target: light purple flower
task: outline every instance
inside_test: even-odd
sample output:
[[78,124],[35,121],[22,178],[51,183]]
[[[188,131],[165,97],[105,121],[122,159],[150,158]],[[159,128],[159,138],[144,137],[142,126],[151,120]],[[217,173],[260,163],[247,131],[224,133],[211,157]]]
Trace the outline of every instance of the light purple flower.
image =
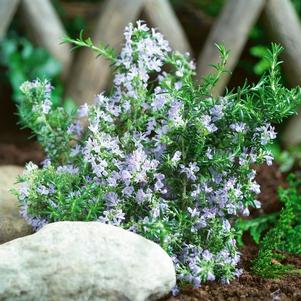
[[180,151],[176,151],[171,159],[171,161],[173,165],[177,165],[177,164],[181,159],[181,153]]
[[51,100],[49,99],[45,99],[41,106],[42,110],[42,111],[44,114],[48,114],[51,108],[52,104]]
[[78,110],[77,113],[77,114],[79,118],[88,116],[89,108],[88,104],[86,103],[82,105],[81,105]]
[[234,131],[240,133],[245,133],[247,131],[247,127],[245,123],[241,122],[236,123],[232,124],[231,123],[230,128]]
[[214,123],[212,122],[212,118],[208,115],[204,115],[201,119],[203,126],[207,129],[209,133],[212,133],[218,130],[218,129]]

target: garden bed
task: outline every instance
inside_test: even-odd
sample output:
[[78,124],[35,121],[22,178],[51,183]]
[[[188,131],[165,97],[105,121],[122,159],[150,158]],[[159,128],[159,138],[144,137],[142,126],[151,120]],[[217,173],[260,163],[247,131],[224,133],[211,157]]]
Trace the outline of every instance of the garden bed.
[[[179,296],[175,297],[168,297],[165,301],[181,300],[186,301],[207,300],[205,301],[214,300],[282,300],[301,300],[301,275],[290,275],[281,279],[267,280],[250,273],[250,265],[251,261],[256,255],[258,250],[249,237],[245,236],[244,238],[246,245],[241,251],[242,253],[241,267],[245,270],[244,274],[237,280],[233,281],[230,285],[223,285],[215,282],[211,282],[202,286],[198,290],[190,287],[185,288]],[[38,164],[43,158],[43,153],[41,149],[35,141],[25,140],[12,134],[11,138],[1,137],[0,144],[0,165],[10,164],[24,166],[25,162],[31,160]],[[277,196],[277,187],[286,185],[282,175],[276,165],[269,167],[264,165],[256,169],[258,171],[257,180],[261,187],[261,193],[259,197],[263,204],[262,209],[252,211],[251,216],[257,216],[261,212],[268,213],[278,211],[282,207]],[[286,263],[294,264],[297,268],[301,268],[301,256],[288,256]],[[19,142],[13,142],[14,139]]]

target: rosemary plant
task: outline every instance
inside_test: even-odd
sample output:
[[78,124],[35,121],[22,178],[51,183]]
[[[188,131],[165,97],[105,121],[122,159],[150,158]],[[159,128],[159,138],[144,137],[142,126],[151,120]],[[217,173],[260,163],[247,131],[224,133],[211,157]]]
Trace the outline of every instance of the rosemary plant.
[[[245,85],[235,91],[228,91],[224,97],[213,97],[212,90],[224,71],[228,53],[222,46],[218,46],[222,62],[215,66],[216,72],[205,77],[200,85],[193,81],[195,67],[189,56],[171,50],[168,43],[159,32],[138,21],[136,27],[129,23],[124,32],[125,42],[118,57],[111,48],[93,45],[90,39],[65,39],[76,47],[87,47],[111,61],[114,73],[114,85],[111,93],[97,95],[95,105],[83,105],[73,114],[68,114],[61,108],[53,109],[49,100],[52,87],[47,81],[25,82],[21,88],[25,98],[20,107],[20,113],[25,123],[37,136],[48,156],[42,168],[30,163],[19,180],[21,185],[17,195],[21,204],[21,214],[37,230],[47,223],[64,220],[96,221],[113,224],[137,233],[160,244],[171,256],[175,265],[179,284],[190,283],[197,287],[203,282],[217,280],[227,283],[242,272],[236,267],[240,257],[236,244],[233,223],[239,214],[249,215],[249,206],[261,206],[254,196],[261,190],[255,179],[255,172],[250,166],[255,163],[272,163],[272,157],[267,147],[276,134],[272,124],[294,113],[295,106],[300,102],[300,89],[286,89],[279,83],[279,63],[277,58],[282,48],[274,44],[269,54],[271,69],[256,85]],[[81,128],[81,121],[85,117],[87,128]]]

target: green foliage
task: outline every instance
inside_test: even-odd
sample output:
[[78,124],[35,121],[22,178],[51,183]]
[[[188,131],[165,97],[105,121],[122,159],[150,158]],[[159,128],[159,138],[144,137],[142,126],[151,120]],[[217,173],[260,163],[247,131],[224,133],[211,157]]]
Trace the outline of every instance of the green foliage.
[[[255,46],[251,47],[250,50],[250,54],[258,59],[256,63],[253,67],[253,71],[255,74],[260,76],[266,72],[269,68],[269,60],[265,59],[268,53],[269,47],[267,42],[268,38],[265,32],[265,29],[259,24],[254,26],[251,32],[250,37],[254,42]],[[292,3],[300,20],[301,20],[301,1],[299,0],[291,0]]]
[[83,36],[83,31],[81,31],[78,39],[73,39],[69,37],[64,38],[63,42],[73,44],[73,49],[82,48],[80,47],[85,47],[90,49],[98,55],[96,56],[103,56],[112,61],[112,63],[116,62],[117,56],[115,52],[114,48],[105,45],[101,43],[97,46],[94,45],[92,39],[89,37],[85,39]]
[[301,167],[301,150],[300,145],[294,146],[292,146],[284,150],[281,147],[279,143],[275,143],[270,146],[271,152],[272,152],[275,159],[275,160],[279,166],[279,170],[282,172],[289,172],[295,167]]
[[265,119],[275,123],[279,123],[285,118],[293,114],[296,114],[295,109],[300,101],[300,94],[301,88],[289,89],[283,86],[281,82],[280,70],[279,67],[282,62],[277,59],[282,51],[282,47],[276,44],[272,44],[272,48],[266,53],[268,54],[266,58],[271,66],[267,74],[265,74],[257,84],[252,86],[245,85],[238,89],[237,93],[229,93],[229,98],[238,97],[241,101],[233,112],[233,114],[242,114],[251,121],[252,120],[259,120]]
[[282,188],[279,189],[280,200],[283,202],[284,206],[280,213],[279,219],[276,221],[275,225],[264,237],[260,243],[260,247],[258,256],[253,263],[253,271],[260,276],[267,278],[278,278],[289,272],[297,272],[293,265],[289,265],[281,264],[280,261],[285,258],[284,252],[301,255],[301,196],[300,189],[301,181],[293,175],[288,178],[289,184],[289,188],[286,189]]
[[242,246],[244,245],[242,238],[243,234],[249,231],[251,236],[256,244],[259,244],[263,234],[273,225],[274,225],[277,220],[279,216],[279,215],[278,211],[277,213],[268,214],[259,216],[260,217],[253,218],[248,220],[240,218],[235,225],[237,233],[237,240],[239,245]]
[[197,7],[202,10],[209,15],[215,17],[217,17],[224,5],[226,1],[224,0],[213,0],[215,1],[209,0],[195,0],[194,2]]
[[27,39],[12,33],[7,38],[1,41],[0,46],[0,64],[6,68],[5,78],[11,86],[13,91],[12,97],[18,105],[23,99],[23,94],[20,89],[21,84],[27,80],[33,80],[37,78],[46,79],[46,78],[52,81],[56,87],[52,94],[51,100],[54,106],[56,107],[63,104],[66,111],[70,112],[76,108],[76,106],[70,98],[65,99],[63,103],[63,98],[64,88],[60,77],[62,69],[61,64],[44,49],[35,46]]
[[276,142],[270,146],[271,151],[279,167],[279,170],[284,173],[285,172],[290,172],[293,167],[295,163],[301,163],[301,153],[299,147],[295,147],[295,146],[288,149],[283,150],[280,145],[280,144]]
[[[72,19],[69,15],[68,17],[68,12],[65,8],[61,0],[52,0],[52,3],[61,20],[63,21],[64,25],[64,27],[69,35],[73,37],[77,37],[82,28],[87,28],[88,26],[88,20],[82,16],[78,15],[72,16]],[[80,2],[87,2],[87,0],[77,0]],[[98,3],[102,0],[97,0]]]
[[300,19],[301,19],[301,2],[298,0],[291,0],[292,3]]
[[[61,160],[63,163],[67,158],[67,154],[70,147],[69,147],[68,143],[70,143],[72,135],[67,131],[69,126],[74,118],[74,114],[68,112],[62,107],[56,107],[51,104],[50,95],[52,87],[48,83],[47,81],[36,81],[32,83],[26,82],[22,84],[20,90],[25,97],[26,101],[23,100],[18,106],[21,119],[21,124],[32,129],[34,134],[38,139],[39,142],[47,152],[50,159]],[[36,87],[36,89],[32,89],[32,87]]]
[[253,56],[257,57],[259,61],[254,65],[253,70],[255,74],[260,75],[261,75],[267,71],[270,67],[270,62],[267,58],[269,49],[267,46],[259,45],[257,45],[250,48],[250,52]]

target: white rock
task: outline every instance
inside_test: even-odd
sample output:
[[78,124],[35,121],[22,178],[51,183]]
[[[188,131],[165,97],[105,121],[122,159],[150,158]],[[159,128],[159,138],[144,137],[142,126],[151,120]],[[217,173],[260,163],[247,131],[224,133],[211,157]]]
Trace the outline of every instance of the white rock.
[[165,251],[158,245],[140,236],[117,227],[96,222],[60,222],[47,225],[43,229],[32,235],[14,240],[0,246],[0,300],[23,301],[42,301],[46,300],[61,301],[77,300],[130,301],[156,300],[167,294],[175,284],[175,273],[172,261]]
[[19,214],[19,210],[17,198],[9,191],[14,185],[16,183],[16,179],[18,175],[22,174],[23,168],[16,166],[10,165],[5,166],[0,166],[0,244],[11,240],[20,237],[27,235],[32,233],[32,229]]

